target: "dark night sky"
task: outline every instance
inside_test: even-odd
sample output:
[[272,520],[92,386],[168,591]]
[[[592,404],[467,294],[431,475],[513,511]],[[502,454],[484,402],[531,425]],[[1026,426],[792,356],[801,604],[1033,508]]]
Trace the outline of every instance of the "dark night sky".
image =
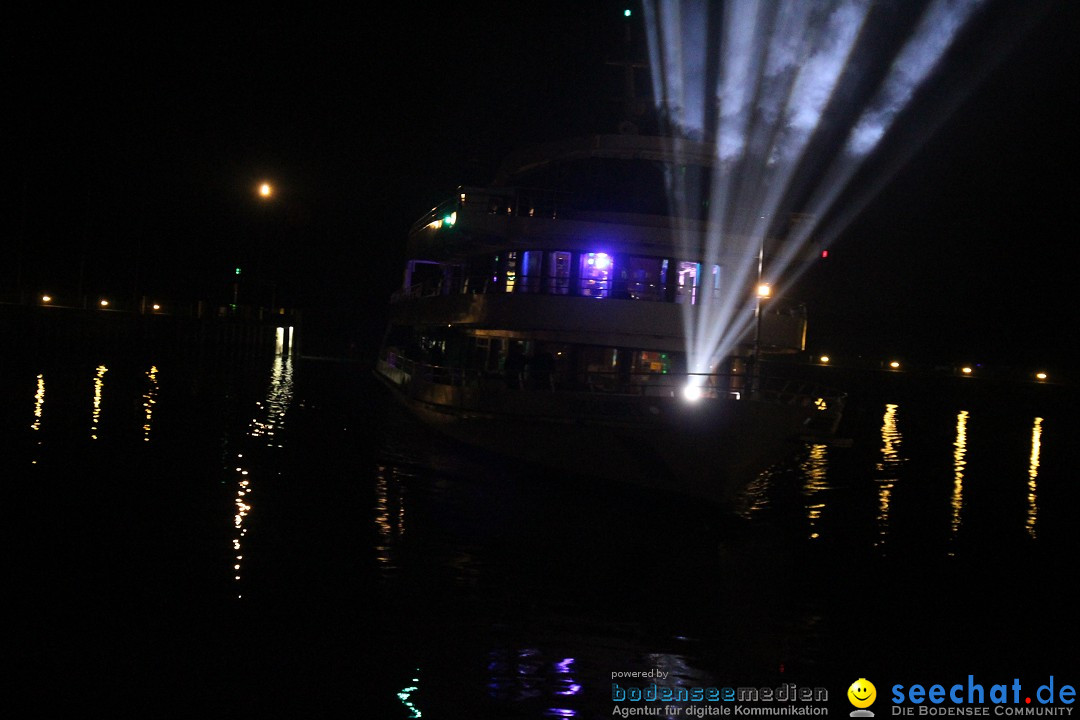
[[[619,88],[604,57],[619,57],[623,31],[622,4],[603,2],[419,4],[331,12],[263,6],[194,16],[190,11],[42,10],[22,17],[7,48],[6,166],[19,180],[19,193],[10,192],[9,232],[18,262],[1,276],[6,300],[19,278],[27,292],[77,283],[81,265],[87,292],[220,293],[234,265],[283,264],[292,270],[278,290],[336,331],[377,316],[400,275],[398,264],[408,225],[460,183],[487,181],[500,157],[520,144],[613,127]],[[1060,0],[838,239],[830,259],[807,274],[803,289],[816,322],[811,346],[864,344],[875,352],[927,346],[958,353],[969,347],[1004,360],[1023,360],[1022,352],[1056,351],[1076,332],[1056,319],[1070,307],[1075,271],[1072,216],[1078,197],[1075,144],[1080,86],[1077,3]],[[260,205],[252,189],[265,176],[281,188],[273,205]],[[1004,2],[1010,18],[1026,3]]]

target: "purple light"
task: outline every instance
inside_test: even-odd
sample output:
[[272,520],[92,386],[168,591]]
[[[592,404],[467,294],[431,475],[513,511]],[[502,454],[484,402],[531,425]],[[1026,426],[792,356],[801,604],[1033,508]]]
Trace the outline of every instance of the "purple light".
[[612,261],[610,256],[606,253],[594,253],[590,259],[590,263],[598,270],[606,270],[611,267]]

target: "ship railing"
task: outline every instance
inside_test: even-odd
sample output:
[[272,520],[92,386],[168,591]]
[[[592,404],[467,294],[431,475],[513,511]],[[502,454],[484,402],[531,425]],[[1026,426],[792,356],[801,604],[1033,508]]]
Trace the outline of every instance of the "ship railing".
[[391,351],[382,358],[383,365],[411,378],[417,378],[430,383],[464,387],[503,386],[512,389],[540,389],[582,391],[592,393],[631,396],[678,397],[691,384],[697,387],[702,398],[727,398],[739,400],[752,397],[779,404],[811,406],[830,414],[838,414],[842,407],[844,394],[819,384],[783,377],[766,376],[753,379],[745,373],[682,373],[587,371],[574,373],[554,372],[532,372],[527,364],[521,371],[485,370],[433,363],[411,359]]
[[[417,220],[410,229],[410,234],[432,227],[440,227],[455,213],[473,212],[479,214],[550,218],[558,217],[561,208],[573,196],[565,191],[524,187],[498,187],[482,188],[462,186],[458,188],[456,196],[441,203]],[[454,217],[453,223],[460,218]]]
[[474,385],[476,380],[481,376],[480,371],[443,365],[437,365],[408,358],[393,351],[388,351],[379,361],[380,371],[396,383],[402,385],[406,384],[415,379],[434,384],[444,384],[456,386],[465,386]]

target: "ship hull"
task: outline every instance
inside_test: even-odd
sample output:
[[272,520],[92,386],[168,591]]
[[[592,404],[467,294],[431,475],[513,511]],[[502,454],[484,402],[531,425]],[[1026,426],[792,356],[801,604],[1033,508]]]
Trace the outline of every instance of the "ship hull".
[[800,405],[713,397],[692,404],[679,397],[628,395],[454,386],[396,372],[382,363],[376,372],[394,398],[417,420],[458,442],[570,478],[597,479],[626,483],[662,493],[729,506],[756,476],[799,448],[813,411]]

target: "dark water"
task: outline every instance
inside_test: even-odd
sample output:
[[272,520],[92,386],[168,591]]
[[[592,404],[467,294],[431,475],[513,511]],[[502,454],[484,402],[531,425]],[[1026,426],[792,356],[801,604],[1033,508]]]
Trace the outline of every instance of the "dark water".
[[5,584],[16,694],[46,717],[87,710],[152,717],[297,717],[426,718],[612,717],[612,673],[663,668],[673,686],[826,687],[831,715],[847,714],[846,689],[858,677],[873,679],[882,698],[893,683],[953,683],[973,673],[988,682],[1076,682],[1076,407],[1065,389],[1046,387],[1015,392],[972,384],[934,393],[891,389],[854,398],[845,423],[851,447],[811,446],[758,480],[740,512],[728,514],[591,480],[587,463],[579,477],[555,477],[457,448],[396,415],[364,364],[312,359],[8,360],[0,368],[4,494],[10,567]]

